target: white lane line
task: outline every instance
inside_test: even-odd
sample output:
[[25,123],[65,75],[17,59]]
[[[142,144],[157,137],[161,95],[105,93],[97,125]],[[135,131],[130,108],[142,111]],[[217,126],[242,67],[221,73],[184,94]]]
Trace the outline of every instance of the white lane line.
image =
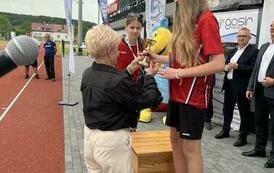
[[[2,114],[0,117],[0,123],[4,117],[5,117],[7,113],[11,108],[14,104],[25,89],[33,78],[35,74],[34,73],[31,77],[23,87],[17,95],[12,101]],[[38,70],[39,70],[44,63],[44,61],[39,65]]]

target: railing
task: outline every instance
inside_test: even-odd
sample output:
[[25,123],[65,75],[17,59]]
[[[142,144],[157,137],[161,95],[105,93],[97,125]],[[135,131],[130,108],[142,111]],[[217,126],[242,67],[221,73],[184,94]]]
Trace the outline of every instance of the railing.
[[238,0],[222,0],[224,1],[220,1],[220,3],[216,6],[211,9],[214,11],[219,11],[228,10],[237,9],[241,9],[245,8],[243,9],[253,8],[257,6],[263,6],[263,0],[244,0],[246,1]]

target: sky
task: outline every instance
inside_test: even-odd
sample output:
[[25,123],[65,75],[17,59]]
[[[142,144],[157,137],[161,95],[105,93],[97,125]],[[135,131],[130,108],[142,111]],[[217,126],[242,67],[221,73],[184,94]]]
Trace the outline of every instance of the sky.
[[[0,0],[0,11],[2,12],[6,12],[19,14],[36,15],[36,16],[41,15],[55,17],[65,18],[64,5],[64,0]],[[82,18],[85,22],[86,21],[97,23],[98,21],[98,11],[97,0],[82,0],[83,2],[83,9]],[[73,19],[78,19],[78,0],[72,0],[72,13]],[[110,0],[108,1],[112,1],[114,0]]]

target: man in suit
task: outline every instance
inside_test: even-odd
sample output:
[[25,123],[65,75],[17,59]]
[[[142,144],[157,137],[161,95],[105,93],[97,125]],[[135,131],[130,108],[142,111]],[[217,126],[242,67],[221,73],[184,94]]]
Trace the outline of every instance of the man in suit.
[[252,113],[250,110],[250,102],[245,95],[249,79],[253,69],[256,59],[258,51],[256,47],[249,44],[251,37],[250,31],[247,27],[242,27],[238,32],[237,38],[238,46],[229,53],[226,59],[224,72],[225,71],[223,90],[225,91],[224,98],[224,103],[223,112],[224,118],[222,130],[214,138],[220,139],[225,138],[230,136],[230,127],[233,117],[233,113],[236,102],[237,103],[239,110],[241,122],[240,125],[239,136],[237,140],[233,144],[234,146],[239,147],[247,144],[247,137],[250,127],[252,117]]
[[265,148],[267,144],[268,132],[268,127],[269,113],[271,117],[272,133],[271,131],[272,139],[272,149],[270,153],[270,157],[268,161],[263,165],[267,168],[274,168],[274,20],[273,20],[270,27],[271,41],[270,43],[266,43],[262,45],[258,54],[258,57],[247,88],[246,97],[250,100],[254,95],[255,101],[255,113],[256,135],[256,139],[255,146],[253,150],[241,153],[242,155],[252,157],[265,157],[266,153]]

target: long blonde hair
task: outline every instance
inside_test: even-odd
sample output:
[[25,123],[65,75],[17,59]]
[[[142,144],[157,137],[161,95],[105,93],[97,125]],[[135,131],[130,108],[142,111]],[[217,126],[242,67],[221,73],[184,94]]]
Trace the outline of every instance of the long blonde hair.
[[199,57],[196,56],[197,46],[193,37],[193,33],[195,28],[196,23],[201,12],[202,13],[205,9],[209,9],[208,8],[207,0],[178,0],[180,1],[176,3],[176,9],[173,28],[173,36],[171,42],[171,46],[176,56],[176,60],[182,65],[186,67],[191,67],[196,66],[200,64]]

